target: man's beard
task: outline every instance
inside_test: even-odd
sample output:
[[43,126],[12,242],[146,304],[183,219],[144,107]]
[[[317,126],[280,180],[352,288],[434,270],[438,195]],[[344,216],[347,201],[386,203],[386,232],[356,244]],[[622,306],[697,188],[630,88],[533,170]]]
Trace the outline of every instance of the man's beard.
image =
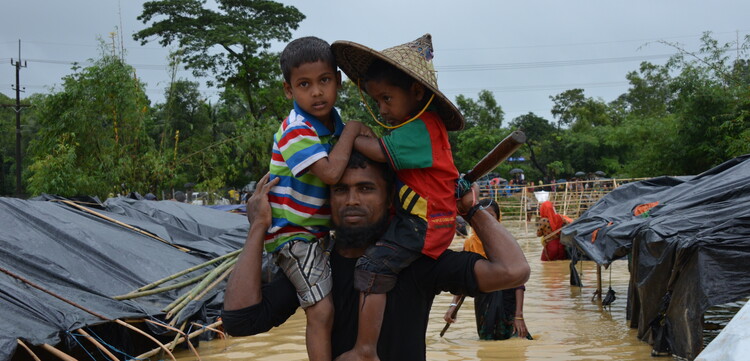
[[376,222],[370,225],[356,226],[341,226],[335,225],[334,231],[336,246],[345,249],[354,249],[365,248],[375,243],[385,231],[388,224],[388,214],[386,213]]

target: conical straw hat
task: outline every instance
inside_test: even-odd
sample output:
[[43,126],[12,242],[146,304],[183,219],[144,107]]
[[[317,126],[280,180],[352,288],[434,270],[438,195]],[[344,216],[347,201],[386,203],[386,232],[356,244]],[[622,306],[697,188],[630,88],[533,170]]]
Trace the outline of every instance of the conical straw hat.
[[375,59],[380,59],[396,67],[422,84],[435,94],[434,105],[449,131],[461,130],[466,122],[454,104],[438,89],[437,78],[432,61],[433,55],[433,48],[430,34],[426,34],[413,41],[386,49],[380,52],[360,44],[349,41],[336,41],[331,46],[336,58],[338,65],[351,81],[357,84],[363,83],[366,72]]

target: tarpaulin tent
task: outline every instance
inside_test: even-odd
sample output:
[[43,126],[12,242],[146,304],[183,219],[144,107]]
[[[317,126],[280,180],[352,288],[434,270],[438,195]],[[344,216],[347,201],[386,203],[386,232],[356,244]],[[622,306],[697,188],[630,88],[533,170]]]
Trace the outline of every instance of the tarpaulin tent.
[[[70,338],[76,329],[125,318],[163,318],[162,308],[176,299],[186,289],[174,290],[129,300],[118,301],[111,297],[128,293],[142,286],[239,248],[243,245],[248,225],[244,216],[168,201],[142,201],[112,198],[103,205],[91,208],[57,201],[34,201],[0,197],[0,276],[0,348],[0,361],[9,360],[14,353],[19,339],[34,345],[48,344],[53,345]],[[184,318],[200,310],[203,304],[212,304],[220,308],[221,289],[215,289],[199,302],[191,303],[191,311]],[[178,281],[192,276],[181,276]]]
[[663,177],[627,184],[609,193],[560,233],[562,242],[576,247],[597,263],[607,265],[620,258],[631,256],[631,278],[627,309],[631,327],[638,328],[638,337],[653,344],[654,352],[672,354],[690,359],[695,358],[702,348],[702,315],[709,307],[738,300],[750,296],[750,189],[750,154],[726,162],[697,176],[685,177]]

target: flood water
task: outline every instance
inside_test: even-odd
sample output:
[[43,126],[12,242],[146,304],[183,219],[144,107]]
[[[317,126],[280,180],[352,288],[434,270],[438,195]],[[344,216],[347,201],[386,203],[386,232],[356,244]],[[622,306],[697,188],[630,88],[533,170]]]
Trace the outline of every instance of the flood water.
[[[596,265],[592,262],[582,262],[577,265],[584,287],[569,286],[569,261],[540,262],[540,255],[542,247],[532,228],[510,224],[509,229],[518,239],[532,270],[530,279],[526,285],[524,308],[524,318],[534,340],[514,339],[499,341],[480,341],[477,336],[474,315],[473,299],[467,298],[459,312],[458,319],[441,339],[439,334],[445,324],[443,316],[453,296],[445,292],[435,298],[426,335],[428,360],[652,360],[650,346],[636,337],[637,330],[628,328],[625,318],[627,288],[629,277],[626,261],[617,261],[611,267],[611,284],[609,270],[602,270],[603,287],[605,292],[610,285],[616,292],[617,298],[611,306],[603,308],[597,300],[591,301],[596,285]],[[283,325],[261,335],[223,339],[200,343],[199,352],[203,360],[306,360],[304,332],[305,328],[305,314],[301,310]],[[179,360],[196,360],[195,356],[186,350],[175,354]],[[462,249],[462,238],[456,238],[451,248]]]

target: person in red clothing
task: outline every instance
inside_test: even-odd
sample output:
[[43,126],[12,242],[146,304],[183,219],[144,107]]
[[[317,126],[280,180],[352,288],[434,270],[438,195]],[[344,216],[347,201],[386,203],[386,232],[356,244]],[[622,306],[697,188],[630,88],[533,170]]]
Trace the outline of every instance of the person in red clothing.
[[358,262],[355,272],[354,285],[361,295],[357,343],[352,351],[342,355],[341,360],[356,359],[377,359],[375,352],[381,328],[387,293],[396,285],[399,272],[424,255],[436,260],[448,247],[454,237],[456,220],[456,185],[459,175],[453,161],[447,131],[463,129],[464,120],[457,108],[438,90],[436,76],[432,62],[433,54],[431,35],[426,34],[416,40],[378,52],[362,45],[347,41],[335,41],[331,46],[340,68],[354,83],[364,87],[365,91],[376,103],[384,124],[373,115],[376,121],[391,132],[381,138],[359,136],[355,141],[354,148],[372,160],[387,163],[396,173],[396,214],[386,232],[375,245],[370,246]]
[[560,242],[559,231],[562,227],[570,222],[569,218],[559,214],[555,210],[553,203],[550,201],[545,201],[540,206],[539,211],[540,217],[537,222],[537,236],[542,237],[543,250],[541,256],[541,261],[546,261],[563,260],[568,258],[564,245]]

